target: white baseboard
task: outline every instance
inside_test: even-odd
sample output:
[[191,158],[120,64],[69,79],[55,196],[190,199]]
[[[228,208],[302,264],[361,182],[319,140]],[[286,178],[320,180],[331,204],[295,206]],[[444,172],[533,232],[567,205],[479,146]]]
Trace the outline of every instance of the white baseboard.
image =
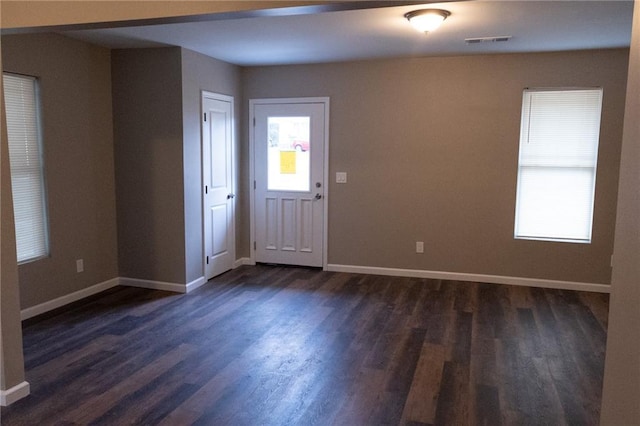
[[421,278],[463,281],[513,285],[521,286],[549,288],[568,290],[573,290],[606,293],[611,292],[610,285],[602,284],[528,278],[491,275],[421,270],[372,267],[350,265],[328,264],[327,271],[354,273]]
[[[394,276],[424,278],[476,282],[560,289],[606,293],[610,293],[611,289],[610,285],[603,284],[515,277],[478,274],[392,268],[372,267],[351,265],[327,264],[326,271]],[[188,293],[206,284],[207,280],[203,276],[187,284],[173,283],[121,277],[112,279],[32,307],[21,310],[21,320],[25,320],[93,295],[119,285],[183,293]],[[250,258],[240,258],[234,262],[234,268],[246,265],[254,265]]]
[[186,284],[186,292],[188,293],[198,288],[207,283],[207,281],[204,276],[203,276],[191,282]]
[[136,287],[157,290],[161,290],[179,293],[188,293],[196,289],[205,284],[207,281],[204,276],[185,284],[174,283],[166,282],[131,278],[121,277],[119,279],[119,284],[123,286]]
[[141,279],[121,277],[119,279],[119,284],[123,286],[136,287],[149,289],[169,291],[179,293],[187,293],[188,289],[187,288],[188,284],[182,284],[158,281]]
[[203,285],[207,282],[203,276],[187,284],[181,284],[138,279],[120,277],[112,279],[55,299],[21,310],[21,320],[25,320],[69,304],[101,292],[119,285],[124,286],[137,287],[150,289],[163,290],[180,293],[188,293]]
[[0,390],[0,406],[7,406],[29,395],[30,393],[30,386],[28,382],[24,381],[23,382],[9,389],[5,390]]
[[252,258],[244,257],[243,258],[237,259],[234,263],[233,269],[235,269],[241,266],[246,265],[255,265],[255,262],[250,259]]
[[98,293],[116,286],[120,283],[118,278],[114,278],[109,280],[58,298],[21,310],[21,320],[25,320],[71,303]]

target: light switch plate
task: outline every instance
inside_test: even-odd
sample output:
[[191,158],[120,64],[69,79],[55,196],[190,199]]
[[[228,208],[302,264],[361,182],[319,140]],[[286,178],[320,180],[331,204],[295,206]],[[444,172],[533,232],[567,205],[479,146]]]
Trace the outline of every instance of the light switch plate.
[[336,175],[336,183],[347,183],[347,173],[345,172],[337,172]]

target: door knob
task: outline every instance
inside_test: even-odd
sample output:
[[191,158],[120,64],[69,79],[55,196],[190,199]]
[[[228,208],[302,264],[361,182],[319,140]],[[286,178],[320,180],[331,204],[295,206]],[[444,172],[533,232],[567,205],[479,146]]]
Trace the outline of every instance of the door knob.
[[227,197],[227,199],[233,199],[235,196],[235,194],[228,194]]
[[322,195],[318,193],[317,193],[314,198],[316,200],[320,200],[322,197]]

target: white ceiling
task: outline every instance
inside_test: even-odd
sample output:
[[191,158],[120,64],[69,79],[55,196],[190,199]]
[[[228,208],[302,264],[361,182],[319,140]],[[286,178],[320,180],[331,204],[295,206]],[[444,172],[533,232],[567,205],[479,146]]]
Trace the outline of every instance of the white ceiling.
[[[491,1],[479,0],[430,4],[423,7],[447,9],[451,14],[440,28],[426,35],[418,32],[409,25],[403,15],[422,6],[403,6],[282,16],[255,17],[129,27],[64,32],[69,36],[112,48],[150,47],[171,45],[184,47],[234,64],[246,66],[330,62],[394,57],[463,55],[472,54],[552,51],[629,47],[631,33],[633,1],[572,1],[568,0],[526,1],[513,0]],[[513,36],[509,42],[466,44],[463,39],[490,36]]]

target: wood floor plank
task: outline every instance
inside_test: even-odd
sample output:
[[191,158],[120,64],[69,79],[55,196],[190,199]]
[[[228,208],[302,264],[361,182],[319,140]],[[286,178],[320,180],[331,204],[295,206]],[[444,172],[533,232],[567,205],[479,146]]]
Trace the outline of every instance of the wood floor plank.
[[159,375],[164,371],[189,355],[196,348],[186,345],[181,345],[162,356],[149,365],[143,367],[130,377],[129,381],[121,382],[102,393],[95,398],[90,411],[82,406],[77,407],[64,415],[64,420],[78,424],[87,424],[98,419],[117,403],[149,382]]
[[490,386],[480,384],[476,386],[475,391],[476,399],[474,404],[475,408],[474,413],[473,424],[481,426],[500,426],[502,423],[502,419],[500,409],[499,398],[497,388]]
[[418,363],[415,370],[409,393],[407,397],[402,416],[402,423],[413,422],[430,424],[434,422],[445,359],[445,348],[441,345],[436,345],[424,342],[422,348]]
[[358,385],[348,392],[348,396],[334,419],[335,424],[346,425],[368,424],[370,421],[370,417],[377,409],[384,400],[385,386],[387,378],[387,372],[380,370],[363,367],[358,373],[357,379]]
[[412,278],[328,272],[310,268],[258,265],[241,267],[220,276],[191,293],[182,295],[136,288],[115,288],[23,323],[26,372],[32,395],[0,410],[2,425],[134,425],[377,425],[594,425],[598,424],[606,339],[608,296],[571,291]]
[[470,414],[469,410],[471,405],[469,395],[470,394],[469,381],[470,370],[468,365],[447,361],[444,364],[440,391],[434,424],[440,425],[464,425],[469,424]]

